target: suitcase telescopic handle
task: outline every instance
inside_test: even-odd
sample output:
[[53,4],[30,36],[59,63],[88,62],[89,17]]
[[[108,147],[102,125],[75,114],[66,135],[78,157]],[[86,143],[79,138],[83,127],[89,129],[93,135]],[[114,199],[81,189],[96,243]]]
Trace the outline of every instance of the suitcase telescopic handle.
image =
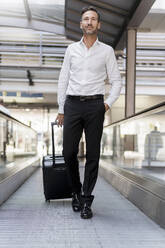
[[[52,137],[52,151],[53,161],[53,165],[55,165],[55,147],[54,136],[55,138],[54,131],[54,126],[59,124],[58,123],[56,120],[55,122],[51,122]],[[63,150],[62,153],[63,155]]]
[[53,122],[51,122],[52,136],[52,151],[53,161],[53,165],[55,165],[55,149],[54,136],[54,125],[57,125],[57,121]]

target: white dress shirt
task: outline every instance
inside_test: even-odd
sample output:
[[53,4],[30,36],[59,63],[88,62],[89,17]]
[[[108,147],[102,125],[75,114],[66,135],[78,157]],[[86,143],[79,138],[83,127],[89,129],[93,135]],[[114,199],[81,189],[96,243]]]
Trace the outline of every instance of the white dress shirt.
[[69,45],[66,51],[64,59],[59,78],[58,87],[58,95],[59,113],[64,113],[64,106],[66,95],[75,95],[79,96],[81,95],[86,96],[88,95],[105,94],[105,80],[108,79],[108,81],[112,86],[110,90],[109,95],[105,102],[111,107],[112,105],[120,95],[121,87],[121,79],[120,74],[115,56],[114,51],[112,47],[101,42],[97,39],[93,45],[88,49],[84,43],[83,38],[78,42],[76,42]]

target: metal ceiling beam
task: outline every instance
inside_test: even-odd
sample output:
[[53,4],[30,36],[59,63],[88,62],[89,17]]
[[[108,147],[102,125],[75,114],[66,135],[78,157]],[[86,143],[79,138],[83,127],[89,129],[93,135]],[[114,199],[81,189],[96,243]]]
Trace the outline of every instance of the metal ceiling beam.
[[0,20],[0,26],[3,27],[10,27],[23,28],[36,30],[41,31],[48,32],[60,35],[65,35],[65,29],[63,25],[60,25],[56,23],[51,23],[44,21],[38,21],[33,19],[29,22],[27,19],[23,18],[13,17],[8,16],[2,17],[1,15]]
[[134,27],[134,28],[138,28],[138,27],[141,23],[151,8],[155,1],[156,0],[141,0],[140,4],[138,6],[133,14],[133,16],[130,21],[125,23],[125,26],[123,26],[122,32],[119,34],[115,45],[116,49],[120,49],[124,48],[123,40],[124,42],[126,35],[126,33],[125,32],[127,28]]
[[138,27],[141,23],[145,17],[148,13],[155,1],[156,0],[142,0],[138,6],[131,20],[130,21],[129,20],[128,27]]
[[32,20],[32,16],[29,5],[28,0],[23,0],[25,11],[28,21],[31,21]]

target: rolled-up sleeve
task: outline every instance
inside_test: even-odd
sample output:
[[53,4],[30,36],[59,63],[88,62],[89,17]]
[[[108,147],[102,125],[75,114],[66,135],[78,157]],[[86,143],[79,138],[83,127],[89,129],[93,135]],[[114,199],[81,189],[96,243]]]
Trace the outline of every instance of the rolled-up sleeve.
[[111,107],[113,103],[117,100],[120,95],[122,85],[120,73],[118,67],[118,66],[114,52],[113,48],[111,47],[110,46],[109,51],[107,54],[106,61],[106,66],[108,81],[111,85],[111,87],[108,98],[104,101],[110,106],[108,107]]
[[64,105],[66,97],[66,93],[69,81],[70,67],[70,49],[68,45],[68,48],[66,50],[62,66],[59,77],[58,84],[58,101],[59,109],[58,113],[64,114]]

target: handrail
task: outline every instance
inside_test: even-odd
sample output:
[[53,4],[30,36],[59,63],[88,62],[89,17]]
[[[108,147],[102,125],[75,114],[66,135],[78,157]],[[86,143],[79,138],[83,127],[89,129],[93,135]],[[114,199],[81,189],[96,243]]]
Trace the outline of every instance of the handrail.
[[142,115],[147,115],[145,114],[151,111],[155,110],[163,106],[165,106],[165,101],[164,101],[160,103],[152,106],[152,107],[147,108],[139,112],[135,113],[135,114],[130,116],[117,121],[112,123],[105,126],[103,127],[105,128],[110,126],[114,126],[115,125],[126,121],[132,119],[134,119],[141,116]]
[[7,119],[11,120],[15,122],[25,126],[25,127],[29,128],[35,132],[36,134],[37,132],[37,131],[31,127],[26,124],[23,123],[10,115],[8,115],[8,114],[3,112],[3,111],[0,110],[0,118],[1,116],[1,115],[7,117]]

